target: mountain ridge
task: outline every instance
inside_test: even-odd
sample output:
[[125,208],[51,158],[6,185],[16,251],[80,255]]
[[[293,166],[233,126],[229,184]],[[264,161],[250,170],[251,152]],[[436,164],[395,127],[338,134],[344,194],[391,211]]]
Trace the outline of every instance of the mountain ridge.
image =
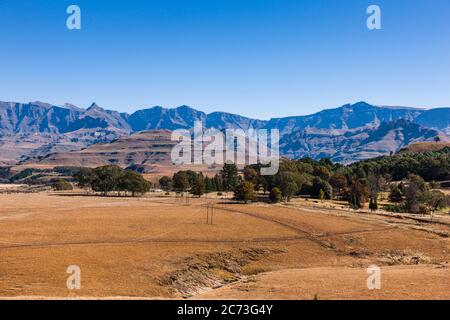
[[[373,155],[386,154],[404,146],[407,141],[417,142],[431,140],[435,136],[441,136],[445,141],[450,133],[450,108],[423,109],[404,107],[375,106],[363,101],[334,108],[325,109],[310,115],[284,117],[262,120],[220,111],[206,113],[186,105],[173,108],[166,108],[158,106],[138,110],[130,114],[102,108],[93,102],[86,110],[67,103],[62,106],[56,106],[40,101],[27,103],[0,102],[0,149],[2,156],[1,161],[15,162],[28,157],[42,157],[53,152],[67,152],[79,150],[99,142],[107,143],[124,136],[143,131],[162,130],[191,129],[196,121],[201,121],[206,128],[227,129],[279,129],[284,155],[295,157],[302,156],[324,157],[328,156],[338,161],[349,161]],[[377,150],[373,151],[370,147],[377,143],[379,138]],[[389,133],[393,143],[384,137]],[[379,145],[380,141],[384,141],[385,147]],[[373,137],[370,141],[361,137]],[[298,150],[293,150],[292,146],[297,146]],[[382,128],[391,128],[385,132]]]

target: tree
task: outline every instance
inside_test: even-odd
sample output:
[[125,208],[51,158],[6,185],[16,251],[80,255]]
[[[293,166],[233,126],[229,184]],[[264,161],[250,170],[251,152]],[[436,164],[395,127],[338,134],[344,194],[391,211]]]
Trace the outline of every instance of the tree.
[[438,136],[437,135],[434,139],[435,142],[440,142],[441,140],[442,139]]
[[60,179],[55,180],[52,185],[53,190],[60,191],[73,190],[73,188],[72,184],[65,180],[60,178]]
[[225,163],[221,172],[223,183],[224,189],[227,191],[233,191],[239,184],[239,179],[238,170],[237,166],[233,163]]
[[346,189],[348,185],[347,179],[343,174],[336,172],[330,179],[330,183],[333,188],[334,194],[335,194],[339,197],[343,196],[342,195],[342,192]]
[[346,197],[351,207],[356,210],[362,208],[367,198],[367,190],[361,180],[356,177],[353,177],[349,186],[346,192]]
[[190,187],[189,180],[189,178],[186,172],[184,171],[180,171],[176,173],[175,173],[172,180],[173,186],[173,188],[177,191],[183,192],[187,191]]
[[248,204],[248,201],[251,201],[256,199],[256,194],[254,190],[254,184],[250,182],[246,181],[242,181],[235,189],[234,194],[234,198],[239,201],[243,201]]
[[331,176],[330,172],[327,167],[323,166],[316,166],[313,171],[313,175],[318,177],[325,181],[327,181],[329,180]]
[[172,186],[172,180],[171,178],[167,176],[164,176],[159,179],[159,184],[162,190],[166,191],[166,192],[171,190]]
[[214,192],[212,191],[217,191],[216,186],[214,182],[214,178],[210,178],[207,176],[204,177],[205,189],[205,193]]
[[393,187],[392,185],[389,196],[389,201],[396,203],[398,203],[402,201],[403,199],[403,195],[398,185],[394,185]]
[[378,210],[378,208],[377,197],[373,196],[375,197],[370,197],[369,209],[372,211],[374,211]]
[[319,198],[322,202],[325,198],[325,194],[323,190],[324,189],[320,189],[319,194]]
[[200,173],[197,178],[196,181],[195,179],[191,188],[191,192],[192,194],[197,196],[200,197],[205,193],[205,179],[202,173]]
[[224,189],[223,179],[221,175],[218,175],[216,174],[213,179],[215,181],[213,181],[215,188],[215,190],[220,192],[225,190]]
[[74,179],[76,180],[79,187],[84,189],[85,188],[90,188],[92,184],[96,177],[94,170],[91,168],[79,168],[81,169],[77,172],[73,174]]
[[99,167],[94,169],[95,177],[91,184],[94,191],[102,192],[105,197],[109,192],[116,190],[119,184],[119,180],[121,176],[122,169],[115,165],[106,165],[108,166]]
[[118,191],[122,191],[131,192],[133,198],[137,193],[143,194],[149,191],[151,187],[151,183],[144,179],[142,175],[133,171],[127,170],[121,174],[120,181],[118,187]]
[[370,174],[367,179],[367,185],[370,197],[373,198],[377,198],[380,186],[379,188],[379,177],[373,174]]
[[379,189],[381,192],[381,199],[383,202],[384,197],[384,193],[387,192],[389,186],[388,182],[390,181],[390,175],[386,174],[387,175],[381,176],[378,179],[378,183]]
[[424,180],[420,176],[416,175],[410,175],[408,182],[404,188],[405,189],[404,193],[405,197],[405,207],[407,212],[415,213],[419,213],[421,211],[420,204],[424,202],[424,193],[428,191],[428,187]]
[[255,186],[255,190],[257,190],[260,183],[260,176],[257,170],[253,168],[250,166],[246,166],[243,173],[244,175],[244,179],[254,184]]
[[445,194],[440,191],[436,190],[432,190],[430,191],[426,191],[424,194],[423,198],[425,203],[428,207],[431,212],[433,213],[438,210],[445,208],[447,205],[447,200]]
[[293,172],[287,171],[282,171],[277,174],[275,180],[275,185],[281,190],[282,198],[289,202],[294,194],[298,193],[300,189],[301,182],[299,174]]
[[311,195],[312,197],[320,199],[320,190],[322,190],[323,194],[323,199],[332,199],[332,188],[330,184],[326,181],[318,177],[313,178],[313,183],[311,189]]
[[282,194],[281,193],[280,189],[276,187],[275,187],[270,191],[269,198],[272,203],[277,203],[281,201]]

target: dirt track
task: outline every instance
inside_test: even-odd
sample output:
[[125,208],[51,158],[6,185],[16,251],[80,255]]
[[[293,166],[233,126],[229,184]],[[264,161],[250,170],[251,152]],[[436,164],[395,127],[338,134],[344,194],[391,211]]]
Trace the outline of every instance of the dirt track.
[[[145,298],[192,296],[196,298],[271,298],[310,299],[316,295],[322,298],[381,298],[385,299],[430,298],[450,298],[450,282],[448,276],[449,239],[445,235],[450,229],[443,225],[407,221],[401,219],[343,212],[325,208],[319,209],[302,205],[294,206],[247,205],[231,204],[215,199],[193,199],[187,204],[171,199],[149,197],[141,199],[84,197],[69,197],[41,194],[0,196],[0,296],[83,297],[99,297],[124,296]],[[380,265],[384,277],[382,289],[373,291],[366,288],[366,267],[372,264]],[[70,292],[66,287],[66,267],[73,264],[79,265],[82,271],[82,290]],[[205,225],[206,203],[215,203],[214,225]]]

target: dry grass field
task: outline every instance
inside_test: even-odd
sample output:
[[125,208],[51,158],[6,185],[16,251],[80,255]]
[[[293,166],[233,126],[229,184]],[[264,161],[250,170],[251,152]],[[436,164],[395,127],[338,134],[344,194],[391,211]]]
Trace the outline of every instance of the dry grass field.
[[[0,194],[0,298],[121,298],[268,299],[404,299],[450,299],[450,270],[448,266],[450,255],[450,227],[445,223],[430,223],[400,216],[388,216],[351,212],[345,209],[333,208],[326,204],[297,202],[287,205],[249,204],[234,204],[227,200],[217,199],[190,199],[189,204],[176,198],[151,195],[141,198],[124,198],[84,196],[80,194]],[[366,286],[368,275],[365,269],[374,263],[381,268],[381,290],[369,290]],[[81,267],[81,290],[68,290],[66,269],[70,264]],[[214,203],[213,225],[206,224],[206,203]]]

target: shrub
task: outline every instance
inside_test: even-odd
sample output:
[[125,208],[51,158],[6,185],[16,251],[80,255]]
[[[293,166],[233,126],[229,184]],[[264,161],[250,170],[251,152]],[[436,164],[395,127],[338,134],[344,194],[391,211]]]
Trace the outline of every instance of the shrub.
[[378,210],[378,206],[377,199],[376,197],[371,197],[370,199],[369,208],[371,211],[375,211]]
[[73,188],[72,184],[67,181],[63,179],[58,179],[54,181],[52,185],[52,189],[58,191],[62,191],[73,190]]
[[281,201],[281,199],[282,195],[280,189],[276,187],[275,187],[270,191],[269,198],[272,203],[277,203]]
[[389,201],[396,203],[398,203],[402,201],[403,197],[402,193],[400,189],[397,185],[396,185],[392,187],[389,196]]

